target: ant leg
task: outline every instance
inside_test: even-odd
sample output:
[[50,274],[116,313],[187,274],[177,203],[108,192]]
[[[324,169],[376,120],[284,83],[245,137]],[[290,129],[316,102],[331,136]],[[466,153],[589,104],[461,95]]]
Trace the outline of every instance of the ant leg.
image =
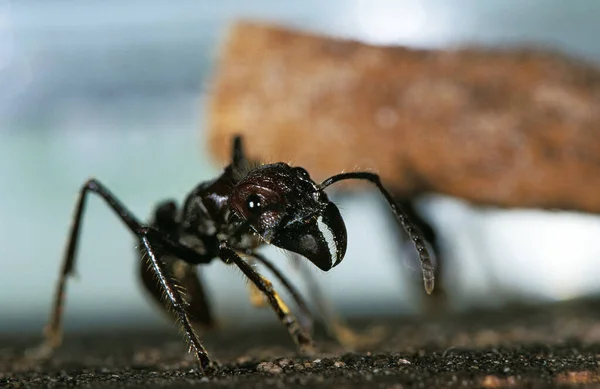
[[[186,310],[192,322],[206,328],[214,327],[215,322],[212,315],[208,297],[199,274],[201,270],[178,258],[159,255],[161,259],[165,264],[169,272],[179,285],[183,287],[185,294]],[[152,226],[162,233],[172,237],[177,236],[177,207],[174,201],[167,201],[156,207],[155,214]],[[151,264],[143,255],[140,261],[140,274],[143,285],[152,297],[166,313],[171,314],[172,312],[164,301],[164,293]]]
[[[154,236],[166,248],[170,248],[170,254],[197,260],[196,262],[190,261],[190,263],[199,263],[198,254],[188,248],[173,242],[166,236],[141,224],[125,206],[105,187],[98,181],[90,178],[82,187],[79,194],[74,217],[57,286],[49,323],[46,328],[46,341],[35,353],[35,357],[45,358],[51,354],[60,344],[62,340],[62,334],[61,325],[67,277],[72,274],[75,262],[75,257],[81,226],[82,217],[86,202],[87,196],[90,192],[99,195],[109,205],[131,232],[137,236],[145,246],[154,268],[170,300],[180,316],[185,316],[184,325],[187,318],[181,298],[172,283],[168,278],[164,264],[157,259],[148,241],[148,236]],[[195,349],[202,370],[210,364],[210,359],[194,333],[186,329],[186,333]]]
[[394,200],[393,196],[388,192],[382,184],[379,175],[368,172],[350,172],[335,175],[325,180],[319,186],[321,190],[339,181],[350,179],[366,180],[374,184],[384,196],[400,224],[413,242],[420,258],[425,289],[428,294],[431,294],[434,288],[434,266],[424,240],[422,234],[404,211],[400,209]]
[[202,271],[195,266],[189,264],[183,261],[179,261],[174,266],[174,272],[187,294],[189,298],[187,299],[188,305],[186,309],[191,320],[208,328],[214,327],[216,323],[212,315],[211,306],[201,278]]
[[271,282],[257,272],[232,249],[227,246],[226,243],[221,243],[219,250],[219,257],[226,263],[235,263],[246,276],[249,280],[253,282],[260,291],[264,293],[273,309],[282,323],[287,327],[288,331],[302,352],[308,353],[312,353],[314,349],[314,345],[311,336],[305,333],[289,309],[274,289]]
[[90,191],[98,194],[105,199],[108,204],[120,217],[123,222],[128,226],[131,231],[138,231],[142,224],[119,202],[117,198],[113,195],[96,180],[90,179],[81,188],[78,198],[62,265],[57,284],[49,322],[45,328],[45,341],[37,353],[40,357],[44,357],[48,355],[62,343],[62,318],[67,278],[73,273],[75,262],[75,255],[77,248],[81,225],[82,218],[86,203],[87,195]]
[[260,254],[252,252],[248,254],[248,255],[262,263],[281,283],[288,291],[290,295],[294,300],[300,311],[301,315],[298,320],[302,323],[302,326],[307,333],[311,333],[313,327],[314,319],[306,303],[299,292],[291,283],[271,261],[267,260],[267,258]]
[[[247,283],[248,293],[250,302],[253,307],[258,308],[263,308],[267,306],[268,302],[265,297],[263,293],[257,288],[255,284],[251,283]],[[244,258],[250,265],[254,267],[256,262],[254,257],[250,257],[248,258]]]
[[205,373],[208,369],[212,369],[213,365],[206,350],[200,342],[187,315],[186,309],[186,305],[175,285],[169,277],[165,264],[157,258],[154,249],[151,244],[148,235],[141,236],[141,242],[156,275],[164,290],[169,301],[178,317],[180,323],[183,327],[190,343],[190,349],[194,349],[202,373]]
[[[206,292],[198,273],[199,269],[177,258],[172,257],[163,261],[176,284],[184,289],[180,291],[185,294],[184,299],[186,303],[185,309],[188,314],[190,319],[194,324],[208,329],[215,325],[215,321],[212,315]],[[164,301],[164,292],[157,278],[152,265],[147,258],[143,258],[140,262],[140,273],[143,285],[153,299],[167,314],[171,314],[172,312]],[[165,258],[159,254],[161,259]]]
[[233,138],[232,157],[232,165],[238,167],[248,162],[247,161],[243,148],[243,144],[242,137],[238,135]]
[[246,156],[244,150],[243,144],[243,140],[242,136],[233,136],[233,143],[232,147],[231,154],[232,161],[231,166],[234,172],[234,175],[242,175],[251,170],[253,166],[258,166],[260,162],[253,160],[249,160]]

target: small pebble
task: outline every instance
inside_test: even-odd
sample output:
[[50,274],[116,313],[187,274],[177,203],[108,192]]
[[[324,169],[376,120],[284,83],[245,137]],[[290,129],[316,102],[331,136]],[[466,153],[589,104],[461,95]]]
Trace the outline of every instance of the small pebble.
[[284,371],[283,370],[280,366],[277,365],[272,362],[263,362],[257,365],[257,371],[272,374],[280,374]]
[[406,359],[402,358],[398,360],[398,364],[401,365],[411,364],[411,362]]
[[346,365],[347,364],[341,361],[336,361],[334,364],[334,366],[338,368],[345,367]]
[[279,360],[278,359],[277,363],[280,367],[284,367],[289,366],[292,362],[292,360],[287,358],[284,358]]

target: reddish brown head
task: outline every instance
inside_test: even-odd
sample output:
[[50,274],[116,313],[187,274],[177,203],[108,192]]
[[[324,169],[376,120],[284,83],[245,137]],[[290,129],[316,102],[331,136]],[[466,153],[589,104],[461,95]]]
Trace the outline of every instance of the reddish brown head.
[[288,166],[285,162],[260,166],[253,170],[236,185],[230,197],[230,208],[238,217],[247,222],[250,226],[265,242],[302,255],[324,271],[329,270],[341,262],[345,254],[347,243],[347,234],[345,225],[338,209],[328,198],[324,191],[314,182],[304,168]]

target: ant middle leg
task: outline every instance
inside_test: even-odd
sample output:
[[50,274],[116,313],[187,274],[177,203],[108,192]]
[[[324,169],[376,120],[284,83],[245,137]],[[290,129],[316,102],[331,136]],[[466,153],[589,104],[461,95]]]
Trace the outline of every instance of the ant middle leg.
[[[200,269],[177,258],[159,255],[159,256],[164,263],[176,284],[183,288],[179,291],[184,294],[185,308],[188,315],[194,326],[204,329],[211,329],[216,325],[216,321],[213,316],[211,306],[201,278]],[[142,256],[140,263],[140,273],[142,284],[150,296],[166,314],[172,316],[173,312],[170,308],[168,303],[164,299],[164,292],[151,263],[146,257]]]
[[[215,323],[210,303],[201,278],[201,269],[178,258],[166,255],[160,257],[167,267],[169,272],[178,285],[183,286],[184,299],[186,303],[186,310],[192,323],[205,329],[214,327]],[[140,263],[140,274],[143,285],[150,295],[166,313],[172,316],[173,312],[164,298],[163,288],[157,278],[151,263],[143,254]],[[156,207],[151,225],[162,233],[175,239],[177,235],[177,207],[174,201],[165,201]]]
[[141,237],[141,242],[144,248],[153,269],[158,279],[164,290],[169,302],[174,310],[187,336],[190,347],[190,352],[193,348],[199,364],[200,370],[204,373],[214,368],[214,364],[209,357],[206,350],[199,340],[196,334],[186,309],[187,304],[183,299],[174,283],[171,279],[166,267],[165,263],[159,260],[151,243],[149,237],[145,235]]

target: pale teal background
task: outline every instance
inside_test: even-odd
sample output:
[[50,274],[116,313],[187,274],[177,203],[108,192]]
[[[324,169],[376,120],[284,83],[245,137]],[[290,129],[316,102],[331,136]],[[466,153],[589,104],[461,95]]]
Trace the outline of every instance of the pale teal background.
[[[531,43],[556,48],[597,62],[600,58],[600,2],[595,0],[399,1],[190,1],[0,1],[0,331],[40,330],[47,312],[77,191],[86,178],[93,175],[103,181],[140,217],[148,216],[155,202],[167,197],[181,199],[197,182],[214,176],[220,170],[206,156],[203,143],[203,108],[218,43],[228,22],[239,17],[254,17],[376,43],[436,47],[465,43],[498,44]],[[556,300],[596,293],[600,290],[600,222],[599,217],[534,211],[506,212],[476,209],[446,197],[423,200],[424,208],[440,228],[452,261],[449,265],[452,305],[458,308],[517,299]],[[366,195],[341,203],[349,228],[350,242],[346,260],[330,274],[315,273],[344,313],[412,313],[419,306],[420,275],[411,262],[395,252],[377,197]],[[146,301],[138,286],[133,239],[103,203],[90,200],[80,247],[79,278],[69,284],[67,327],[73,328],[142,319],[150,323],[165,322]],[[241,273],[215,262],[206,273],[218,314],[228,323],[275,319],[270,311],[257,312],[248,307]],[[289,271],[279,250],[266,250]]]

